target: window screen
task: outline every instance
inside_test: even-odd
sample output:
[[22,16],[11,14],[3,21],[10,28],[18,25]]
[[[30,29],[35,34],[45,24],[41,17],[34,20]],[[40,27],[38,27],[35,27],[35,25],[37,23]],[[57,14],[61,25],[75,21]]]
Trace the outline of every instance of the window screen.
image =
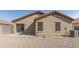
[[38,22],[38,31],[43,31],[43,22]]
[[60,31],[61,29],[61,23],[59,22],[55,22],[55,31]]

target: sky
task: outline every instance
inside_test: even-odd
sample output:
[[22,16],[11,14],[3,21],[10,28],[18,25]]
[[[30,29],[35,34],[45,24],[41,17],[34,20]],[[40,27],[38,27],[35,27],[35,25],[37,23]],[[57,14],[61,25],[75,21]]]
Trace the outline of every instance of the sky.
[[[16,19],[25,15],[27,15],[33,12],[40,11],[45,12],[43,13],[47,13],[52,11],[54,10],[0,10],[0,19],[5,19],[3,20],[11,21]],[[58,10],[58,11],[63,13],[64,14],[69,16],[73,18],[79,18],[79,10]]]

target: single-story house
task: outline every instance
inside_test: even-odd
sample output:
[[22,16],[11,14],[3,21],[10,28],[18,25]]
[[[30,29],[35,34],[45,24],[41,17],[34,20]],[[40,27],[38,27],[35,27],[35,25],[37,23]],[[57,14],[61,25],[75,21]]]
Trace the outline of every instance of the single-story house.
[[39,17],[43,16],[45,14],[42,12],[38,11],[33,13],[32,13],[28,15],[23,16],[19,18],[12,21],[14,29],[14,33],[21,34],[34,35],[35,33],[35,25],[34,20]]
[[12,32],[12,23],[4,20],[0,19],[0,34],[11,34]]
[[55,35],[70,35],[69,31],[70,32],[71,29],[72,31],[72,21],[74,21],[74,19],[66,15],[64,15],[64,14],[57,11],[53,11],[55,12],[51,12],[47,14],[36,19],[35,20],[35,35],[42,35],[46,36],[46,35],[50,36]]
[[64,34],[69,35],[70,29],[71,31],[73,26],[72,25],[72,21],[74,21],[74,19],[66,15],[64,15],[64,14],[57,11],[54,11],[47,14],[42,13],[44,12],[37,11],[39,12],[30,13],[32,14],[26,15],[24,16],[19,18],[12,21],[14,30],[14,33],[24,34],[31,35],[29,34],[36,35],[50,35],[48,36],[55,35],[66,35]]
[[72,23],[73,28],[72,26],[73,29],[71,29],[75,31],[75,36],[79,36],[79,18],[76,19],[76,20],[72,22]]

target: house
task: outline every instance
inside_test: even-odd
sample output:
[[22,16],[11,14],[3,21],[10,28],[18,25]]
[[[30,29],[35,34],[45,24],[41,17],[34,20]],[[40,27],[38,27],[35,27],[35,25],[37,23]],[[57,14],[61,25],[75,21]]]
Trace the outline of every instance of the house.
[[78,18],[72,22],[73,28],[73,30],[78,30],[79,32],[79,19]]
[[48,35],[46,36],[57,35],[69,35],[70,30],[72,30],[72,21],[74,21],[74,19],[66,15],[64,15],[64,14],[57,11],[53,11],[55,12],[51,12],[47,14],[36,19],[35,20],[35,35],[41,35],[45,36]]
[[43,16],[45,14],[42,12],[38,11],[33,13],[32,13],[28,15],[26,15],[17,19],[16,19],[12,21],[14,28],[14,33],[21,34],[33,35],[32,34],[34,35],[35,33],[35,25],[34,20],[39,17]]
[[79,37],[79,18],[78,18],[72,22],[72,27],[73,25],[72,29],[73,27],[73,31],[76,31],[74,33],[76,37]]
[[4,20],[2,19],[0,19],[0,34],[11,34],[12,32],[12,23]]
[[72,21],[74,21],[74,19],[66,15],[64,15],[64,14],[57,11],[55,11],[45,14],[43,12],[37,11],[39,12],[30,13],[32,14],[26,15],[24,16],[19,18],[12,21],[14,30],[14,33],[20,34],[33,35],[42,35],[46,36],[47,34],[47,36],[56,35],[68,35],[71,33],[69,33],[71,29],[72,31],[73,26],[72,25]]

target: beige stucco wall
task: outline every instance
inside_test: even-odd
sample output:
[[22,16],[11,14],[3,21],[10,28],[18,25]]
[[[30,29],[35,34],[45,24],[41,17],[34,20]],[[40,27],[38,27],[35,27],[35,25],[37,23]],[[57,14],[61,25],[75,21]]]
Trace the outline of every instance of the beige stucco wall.
[[[72,28],[71,20],[69,20],[65,18],[60,19],[62,18],[61,17],[59,18],[55,16],[50,15],[50,16],[40,19],[42,20],[37,20],[35,24],[36,24],[35,28],[36,26],[36,30],[35,34],[38,35],[64,35],[66,31],[65,30],[65,26],[67,28],[67,32],[69,32]],[[37,22],[43,22],[43,32],[38,32],[37,29]],[[55,22],[61,22],[61,31],[60,32],[56,32],[55,29]]]
[[20,34],[34,34],[35,33],[34,20],[35,19],[41,15],[38,14],[34,14],[36,15],[33,15],[29,17],[27,17],[15,22],[13,22],[14,29],[14,33],[17,33],[16,28],[16,24],[21,23],[19,24],[24,24],[25,26],[25,31],[22,33]]

